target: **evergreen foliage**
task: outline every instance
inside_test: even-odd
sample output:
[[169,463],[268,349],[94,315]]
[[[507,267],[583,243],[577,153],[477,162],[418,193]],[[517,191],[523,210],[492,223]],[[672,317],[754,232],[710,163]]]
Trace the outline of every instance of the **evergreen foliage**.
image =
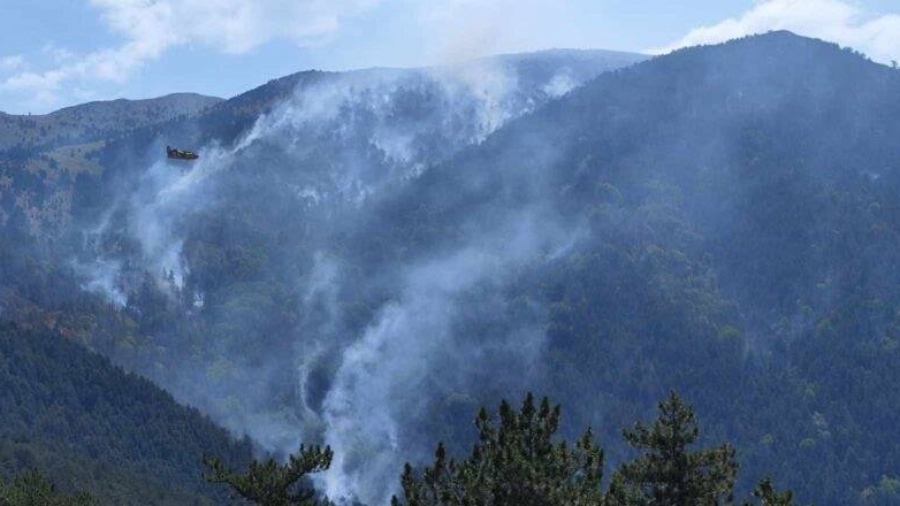
[[97,504],[88,493],[79,493],[75,495],[68,495],[57,491],[55,486],[42,475],[40,471],[32,469],[16,477],[14,481],[7,486],[0,482],[0,506],[93,506]]
[[217,458],[209,456],[204,457],[203,462],[209,470],[204,479],[210,482],[229,485],[235,497],[263,506],[286,506],[293,505],[308,506],[325,505],[328,501],[319,501],[315,492],[304,480],[309,474],[326,470],[331,464],[333,453],[329,447],[315,447],[305,448],[302,444],[297,454],[289,456],[288,463],[278,464],[273,457],[262,461],[254,460],[250,462],[247,472],[242,474],[234,471]]
[[696,443],[699,436],[699,429],[692,409],[685,405],[674,391],[659,404],[659,418],[650,426],[638,423],[624,434],[629,444],[642,453],[637,460],[623,464],[613,478],[613,487],[610,504],[621,505],[675,506],[687,505],[714,506],[730,498],[738,468],[734,448],[727,444],[710,449],[691,452],[688,448]]
[[[674,391],[659,404],[659,416],[650,427],[640,423],[625,432],[625,439],[642,454],[636,459],[622,464],[613,476],[607,492],[602,490],[603,452],[594,442],[592,432],[589,428],[571,448],[556,436],[560,418],[560,406],[552,406],[546,397],[537,410],[532,394],[528,393],[520,411],[516,411],[504,400],[499,407],[499,423],[494,423],[483,407],[474,422],[479,431],[479,440],[468,458],[460,462],[448,457],[443,444],[438,445],[434,463],[419,471],[406,463],[401,479],[403,497],[392,499],[392,506],[702,506],[734,505],[733,490],[738,467],[734,449],[728,444],[692,452],[690,448],[699,438],[699,428],[692,408],[683,403]],[[794,504],[792,491],[777,491],[767,477],[757,484],[752,500],[743,506],[790,506]]]
[[[202,468],[197,458],[205,452],[215,451],[232,461],[246,461],[252,452],[248,441],[237,443],[223,430],[195,410],[178,405],[172,397],[148,381],[114,367],[107,359],[44,329],[24,329],[15,324],[0,321],[0,476],[16,476],[37,467],[63,491],[84,490],[104,504],[139,505],[211,504],[221,498],[215,489],[198,478]],[[40,483],[30,473],[25,483]]]
[[[781,491],[776,490],[769,477],[762,479],[755,488],[753,493],[753,497],[757,502],[758,506],[791,506],[795,504],[793,501],[793,492],[789,490]],[[749,502],[745,505],[750,505],[755,503]]]
[[434,464],[417,473],[407,463],[402,478],[404,502],[395,497],[391,502],[396,506],[406,504],[410,506],[455,505],[535,506],[556,504],[576,506],[598,504],[602,496],[601,488],[603,452],[594,444],[592,430],[587,430],[573,446],[554,440],[559,425],[560,407],[551,405],[545,397],[538,408],[529,392],[518,412],[504,400],[499,407],[499,420],[492,420],[483,407],[474,421],[479,433],[478,442],[467,459],[459,462],[447,458],[443,443],[437,447]]

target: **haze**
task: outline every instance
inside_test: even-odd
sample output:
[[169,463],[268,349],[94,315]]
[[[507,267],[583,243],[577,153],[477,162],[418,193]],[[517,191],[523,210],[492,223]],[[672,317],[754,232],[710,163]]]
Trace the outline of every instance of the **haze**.
[[44,1],[9,0],[0,5],[0,111],[15,114],[40,114],[82,102],[120,98],[147,98],[175,92],[191,92],[227,98],[278,76],[306,69],[344,70],[373,67],[406,67],[444,64],[486,55],[554,48],[596,48],[638,52],[664,52],[687,45],[718,42],[748,34],[784,29],[850,46],[885,64],[900,58],[900,9],[890,0],[691,0],[676,3],[653,0],[439,0],[424,2],[411,0],[263,1],[128,0]]

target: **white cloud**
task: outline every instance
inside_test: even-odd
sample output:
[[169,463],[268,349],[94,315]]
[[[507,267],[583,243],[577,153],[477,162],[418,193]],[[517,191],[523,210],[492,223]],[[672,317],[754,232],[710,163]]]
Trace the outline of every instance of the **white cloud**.
[[435,45],[432,51],[436,60],[442,63],[456,63],[491,54],[529,51],[559,47],[582,47],[591,46],[593,31],[590,23],[584,20],[593,18],[601,8],[586,2],[567,0],[433,0],[417,4],[417,18],[429,35],[429,43]]
[[301,46],[321,44],[336,36],[344,20],[373,6],[382,0],[177,0],[89,0],[111,31],[123,37],[123,43],[117,47],[104,48],[79,56],[64,49],[51,46],[43,51],[45,59],[51,61],[46,69],[30,70],[23,57],[9,57],[0,61],[0,70],[18,72],[0,81],[0,92],[26,94],[37,107],[50,107],[58,100],[57,95],[70,86],[94,82],[123,83],[146,63],[158,59],[168,50],[179,45],[200,44],[228,53],[242,54],[273,40],[289,40]]
[[727,19],[717,24],[694,29],[680,39],[665,47],[649,50],[655,53],[665,53],[681,47],[722,42],[731,39],[772,30],[789,30],[802,35],[824,39],[860,50],[874,60],[885,63],[891,60],[900,60],[900,13],[889,13],[873,14],[846,0],[765,0],[758,2],[748,11],[739,17]]
[[101,9],[103,17],[112,29],[124,35],[135,43],[136,49],[152,53],[182,43],[201,43],[231,53],[244,53],[271,40],[286,39],[301,45],[317,44],[333,36],[339,30],[342,20],[378,3],[379,0],[257,0],[252,2],[244,0],[90,0],[91,4]]
[[0,71],[14,71],[19,69],[24,66],[25,60],[23,55],[13,55],[0,58]]

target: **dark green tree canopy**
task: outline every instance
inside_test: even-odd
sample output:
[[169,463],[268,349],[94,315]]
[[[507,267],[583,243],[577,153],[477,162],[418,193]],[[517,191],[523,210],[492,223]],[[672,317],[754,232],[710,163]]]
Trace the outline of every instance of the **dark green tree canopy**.
[[0,506],[92,506],[97,504],[91,496],[85,493],[81,493],[74,495],[69,495],[59,492],[54,484],[44,477],[40,471],[33,469],[20,475],[8,486],[0,483]]
[[[418,472],[407,463],[401,478],[403,498],[393,497],[392,506],[659,506],[735,505],[732,494],[738,467],[734,449],[728,444],[697,451],[689,449],[698,440],[699,430],[693,410],[673,392],[659,404],[659,417],[651,426],[637,423],[633,429],[625,431],[626,440],[641,452],[636,460],[624,463],[613,476],[608,492],[602,490],[603,451],[596,445],[590,428],[571,446],[554,438],[560,419],[560,408],[544,398],[539,407],[535,405],[533,396],[528,394],[520,410],[516,411],[505,401],[500,404],[499,420],[494,421],[483,407],[475,420],[480,437],[468,459],[458,461],[448,458],[443,444],[438,445],[434,463]],[[777,491],[767,477],[759,482],[750,501],[744,502],[742,506],[793,506],[793,493]]]
[[[753,496],[759,506],[791,506],[794,504],[793,499],[793,492],[789,491],[780,491],[776,490],[771,481],[767,476],[761,480],[753,492]],[[744,505],[749,506],[754,503],[749,502]]]
[[638,422],[633,429],[624,431],[624,435],[629,444],[641,452],[640,458],[621,466],[614,477],[609,496],[611,504],[642,504],[658,506],[711,505],[721,504],[724,498],[730,501],[738,468],[734,448],[727,444],[693,452],[688,449],[698,440],[699,430],[693,410],[683,403],[674,391],[659,404],[659,417],[650,427]]
[[499,407],[499,420],[492,419],[483,407],[475,420],[479,433],[479,439],[468,458],[459,462],[447,458],[443,444],[438,445],[434,464],[417,474],[408,463],[402,476],[403,500],[394,497],[392,503],[396,506],[406,504],[410,506],[442,505],[533,506],[564,504],[575,506],[597,504],[602,500],[601,488],[603,453],[594,443],[592,432],[589,428],[573,446],[554,440],[560,418],[560,407],[551,405],[546,397],[537,407],[530,392],[518,412],[504,400]]
[[308,474],[326,470],[331,464],[333,453],[330,447],[313,447],[307,448],[301,445],[297,455],[290,455],[287,464],[278,464],[273,457],[263,461],[253,460],[245,474],[241,474],[230,469],[218,459],[211,457],[204,457],[203,461],[210,471],[204,476],[209,482],[229,484],[235,497],[263,506],[287,506],[291,505],[314,506],[328,503],[319,501],[314,490],[301,481]]

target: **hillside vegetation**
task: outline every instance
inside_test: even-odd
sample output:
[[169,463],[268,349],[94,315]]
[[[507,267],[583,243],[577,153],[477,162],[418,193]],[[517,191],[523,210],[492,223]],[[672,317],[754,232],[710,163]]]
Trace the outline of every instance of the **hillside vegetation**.
[[[740,496],[749,494],[759,477],[771,473],[804,504],[868,504],[897,502],[900,456],[895,434],[900,418],[900,273],[900,72],[830,43],[774,32],[713,46],[690,48],[631,65],[581,67],[571,54],[542,54],[542,65],[477,65],[452,72],[375,70],[356,73],[302,73],[219,104],[195,118],[144,127],[99,148],[93,159],[102,170],[84,172],[73,181],[71,215],[53,243],[37,240],[33,257],[11,269],[3,298],[13,320],[61,329],[131,370],[140,372],[236,431],[246,431],[268,450],[295,451],[298,441],[332,445],[335,455],[326,494],[382,505],[396,493],[401,462],[426,463],[437,438],[454,455],[471,448],[470,412],[529,390],[547,392],[570,413],[559,430],[568,438],[591,425],[615,468],[631,457],[617,431],[653,413],[655,402],[675,388],[693,403],[705,429],[701,444],[733,441],[742,471],[735,486]],[[186,167],[161,160],[160,147],[181,142],[201,150],[200,161]],[[33,231],[33,218],[5,199],[8,230]],[[32,180],[19,173],[5,180],[4,199]]]
[[33,468],[39,468],[63,489],[88,491],[104,504],[213,504],[222,497],[200,480],[200,457],[207,452],[224,453],[229,461],[242,462],[250,458],[250,443],[236,444],[225,432],[195,410],[182,407],[151,383],[112,366],[107,359],[88,352],[83,347],[47,332],[25,330],[4,322],[0,328],[0,450],[0,473],[8,478]]

